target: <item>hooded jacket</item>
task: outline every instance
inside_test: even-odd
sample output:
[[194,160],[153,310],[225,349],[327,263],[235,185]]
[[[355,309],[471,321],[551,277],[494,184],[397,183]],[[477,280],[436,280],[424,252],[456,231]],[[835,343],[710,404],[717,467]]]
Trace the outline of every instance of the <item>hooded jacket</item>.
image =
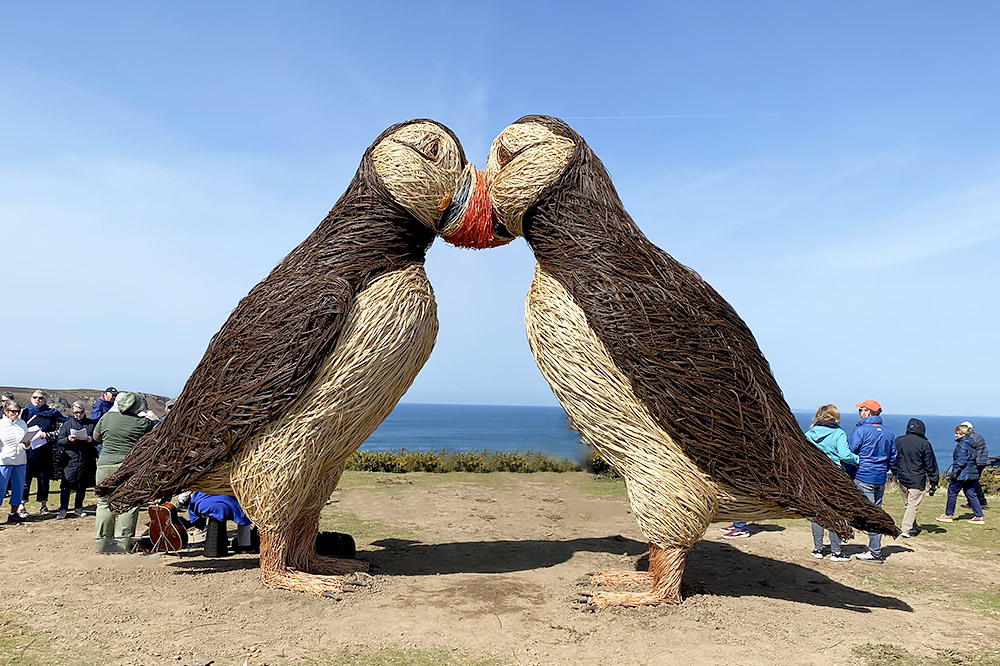
[[963,436],[957,440],[953,455],[952,473],[957,481],[979,480],[979,472],[976,463],[976,452],[974,444],[972,440],[969,436]]
[[887,426],[882,425],[882,419],[880,415],[871,415],[859,421],[849,440],[849,447],[851,451],[859,456],[859,465],[855,480],[870,484],[881,485],[886,484],[886,476],[889,469],[896,461],[897,453],[894,434]]
[[832,462],[842,467],[857,467],[859,460],[858,456],[850,451],[846,434],[835,421],[818,421],[804,434],[811,441],[825,454],[829,457]]
[[892,471],[901,485],[906,488],[924,490],[928,482],[932,489],[937,487],[939,474],[938,465],[930,443],[925,436],[925,425],[920,419],[912,418],[907,423],[906,434],[896,439],[897,458],[895,463],[892,467]]
[[138,394],[130,392],[124,395],[120,395],[116,404],[117,409],[113,409],[102,416],[95,427],[92,437],[94,441],[102,443],[101,453],[97,462],[98,466],[122,464],[125,456],[142,436],[155,426],[157,422],[137,414],[142,408],[142,398]]

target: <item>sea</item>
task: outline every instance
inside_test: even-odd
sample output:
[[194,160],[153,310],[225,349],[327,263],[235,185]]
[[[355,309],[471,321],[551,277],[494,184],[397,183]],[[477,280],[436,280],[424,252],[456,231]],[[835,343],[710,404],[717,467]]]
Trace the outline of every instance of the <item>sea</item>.
[[[579,433],[571,427],[563,408],[550,406],[514,406],[400,403],[361,448],[375,451],[402,449],[410,451],[446,450],[459,451],[537,452],[553,458],[567,459],[581,464],[589,447],[580,440]],[[885,414],[882,421],[898,436],[904,434],[908,418],[918,418],[925,423],[927,435],[942,470],[950,464],[954,447],[954,427],[965,420],[972,422],[977,432],[983,435],[992,456],[1000,455],[1000,417]],[[808,429],[813,411],[792,410],[803,430]],[[841,424],[849,435],[857,421],[855,414]]]

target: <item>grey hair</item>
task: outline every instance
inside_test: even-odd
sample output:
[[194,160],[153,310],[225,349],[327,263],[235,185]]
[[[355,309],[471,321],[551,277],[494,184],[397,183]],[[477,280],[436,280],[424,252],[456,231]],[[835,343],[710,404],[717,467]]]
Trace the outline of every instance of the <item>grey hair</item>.
[[81,400],[77,400],[72,403],[72,407],[77,408],[84,409],[85,411],[86,407],[86,404]]
[[14,399],[4,401],[4,405],[3,405],[5,409],[21,411],[21,407],[19,403]]

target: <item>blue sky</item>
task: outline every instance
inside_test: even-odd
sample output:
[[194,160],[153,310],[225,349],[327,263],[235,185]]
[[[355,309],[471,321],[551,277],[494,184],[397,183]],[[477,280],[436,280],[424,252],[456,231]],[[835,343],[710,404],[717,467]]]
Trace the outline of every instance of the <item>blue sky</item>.
[[[438,119],[458,133],[470,159],[482,167],[492,138],[521,114],[544,113],[562,117],[584,136],[611,173],[626,207],[650,239],[706,278],[749,323],[793,408],[877,398],[888,412],[1000,416],[997,291],[1000,275],[1000,12],[992,2],[845,2],[827,5],[796,2],[631,3],[547,2],[475,3],[195,2],[0,4],[0,215],[6,283],[16,296],[5,308],[0,384],[59,388],[116,386],[174,396],[237,301],[322,219],[352,177],[364,148],[388,125],[414,116]],[[530,357],[523,329],[523,303],[534,259],[521,239],[503,248],[475,253],[435,242],[426,265],[436,291],[441,327],[435,351],[404,401],[512,404],[556,404]]]

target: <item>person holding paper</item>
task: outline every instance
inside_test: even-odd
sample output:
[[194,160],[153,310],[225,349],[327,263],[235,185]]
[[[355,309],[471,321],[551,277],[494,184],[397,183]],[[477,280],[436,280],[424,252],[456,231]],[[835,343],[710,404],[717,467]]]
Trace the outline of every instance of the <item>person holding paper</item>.
[[72,406],[72,415],[61,426],[58,434],[55,464],[57,472],[62,479],[60,489],[60,503],[57,519],[65,519],[68,514],[68,506],[71,493],[75,490],[74,514],[79,517],[87,515],[83,507],[86,489],[96,484],[97,448],[92,437],[96,421],[86,416],[86,404],[82,401],[75,401]]
[[3,403],[3,413],[0,419],[0,485],[3,489],[0,498],[10,486],[10,512],[6,523],[13,524],[24,521],[17,511],[21,503],[27,462],[26,448],[30,445],[30,434],[24,421],[20,419],[20,406],[15,400],[9,400]]
[[28,427],[38,426],[40,433],[34,440],[27,453],[27,463],[24,492],[24,503],[20,517],[27,517],[26,507],[29,497],[29,492],[32,479],[37,479],[37,499],[40,505],[38,515],[46,515],[50,513],[47,504],[51,479],[53,478],[53,453],[51,443],[57,441],[59,425],[67,419],[58,409],[47,406],[47,393],[39,389],[32,392],[30,404],[21,413],[21,418]]

